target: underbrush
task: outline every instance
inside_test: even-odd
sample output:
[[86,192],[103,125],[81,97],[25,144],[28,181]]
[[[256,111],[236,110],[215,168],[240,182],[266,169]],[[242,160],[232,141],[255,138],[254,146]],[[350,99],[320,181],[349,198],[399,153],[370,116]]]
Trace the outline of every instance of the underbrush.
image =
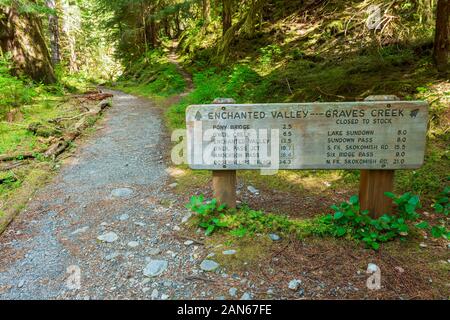
[[25,77],[12,76],[12,66],[9,55],[0,55],[0,155],[4,156],[0,162],[0,223],[0,233],[14,217],[25,205],[37,188],[43,185],[46,180],[52,173],[54,168],[58,166],[52,159],[43,157],[43,152],[75,124],[80,120],[80,114],[86,111],[85,105],[76,99],[69,99],[68,94],[89,91],[95,88],[89,76],[81,73],[69,74],[61,68],[56,68],[57,82],[48,86],[34,82]]
[[[239,103],[298,102],[331,101],[348,101],[361,100],[370,94],[395,94],[405,100],[423,99],[430,103],[430,128],[427,135],[427,148],[424,165],[416,170],[396,170],[395,191],[400,192],[410,191],[429,198],[437,194],[440,188],[447,183],[450,161],[447,147],[450,142],[448,127],[449,123],[445,116],[450,98],[450,84],[437,78],[432,68],[431,62],[427,57],[415,56],[411,50],[387,46],[374,54],[348,56],[340,61],[330,61],[316,62],[305,56],[298,58],[288,55],[281,58],[273,46],[261,52],[261,58],[252,63],[239,63],[226,67],[208,66],[200,61],[196,61],[197,67],[192,67],[195,90],[168,109],[166,116],[168,126],[172,129],[185,127],[185,111],[188,105],[211,103],[216,97],[232,97]],[[289,184],[301,186],[303,177],[309,175],[312,171],[293,171],[283,175],[271,176],[269,180],[257,174],[246,174],[254,183],[262,185],[270,184],[276,186]],[[323,175],[326,181],[331,181],[333,189],[342,189],[355,188],[358,180],[358,172],[330,171]]]
[[334,212],[308,219],[291,219],[286,216],[268,213],[258,210],[253,210],[245,205],[237,210],[227,210],[225,205],[219,205],[216,199],[206,201],[203,196],[193,196],[187,207],[195,213],[194,223],[205,230],[205,235],[210,235],[216,232],[227,232],[236,237],[265,233],[278,233],[285,236],[294,235],[299,238],[311,236],[322,236],[342,237],[364,243],[366,247],[376,250],[380,249],[380,244],[397,239],[405,241],[409,234],[414,234],[419,229],[428,231],[432,237],[450,239],[450,233],[447,220],[448,212],[448,198],[450,190],[446,188],[442,193],[433,206],[435,210],[441,217],[437,222],[429,223],[415,210],[421,207],[418,196],[408,193],[398,196],[391,193],[385,195],[393,199],[395,207],[393,214],[387,213],[378,218],[372,218],[367,210],[361,210],[357,196],[353,196],[347,201],[331,207]]
[[185,80],[178,70],[175,64],[171,63],[167,58],[162,50],[152,50],[135,62],[131,66],[124,75],[119,78],[116,86],[123,91],[136,94],[147,97],[156,98],[165,98],[183,92],[186,86]]

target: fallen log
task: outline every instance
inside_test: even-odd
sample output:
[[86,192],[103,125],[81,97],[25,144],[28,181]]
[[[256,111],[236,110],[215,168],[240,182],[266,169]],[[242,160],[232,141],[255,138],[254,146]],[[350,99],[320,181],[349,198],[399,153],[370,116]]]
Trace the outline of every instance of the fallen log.
[[70,117],[62,117],[49,120],[49,122],[54,123],[58,123],[62,121],[74,120],[78,118],[85,117],[83,116],[95,114],[101,111],[105,108],[112,105],[111,104],[108,100],[102,100],[98,105],[93,108],[90,109],[86,107],[86,112]]
[[107,100],[103,100],[96,105],[96,106],[92,108],[86,113],[84,117],[79,120],[73,127],[70,132],[65,134],[60,138],[56,141],[52,143],[48,149],[44,150],[26,152],[9,154],[4,155],[0,155],[0,161],[8,161],[35,158],[36,154],[43,153],[44,157],[51,157],[55,158],[63,152],[70,144],[74,140],[80,135],[83,130],[89,126],[88,118],[94,116],[101,114],[106,107],[111,106],[111,103]]
[[0,167],[0,171],[8,171],[16,168],[26,164],[29,162],[27,161],[22,161],[20,162],[15,162],[7,165],[1,166]]
[[44,152],[42,149],[41,151],[25,152],[16,152],[16,153],[0,155],[0,161],[9,161],[26,159],[33,158],[35,157],[36,153]]
[[113,97],[113,94],[107,93],[93,93],[91,94],[83,95],[77,98],[80,98],[78,99],[91,100],[102,100]]
[[102,112],[107,106],[111,106],[110,101],[104,100],[99,103],[93,108],[89,110],[83,118],[82,118],[73,126],[72,131],[66,134],[56,142],[51,145],[44,153],[44,157],[51,157],[55,158],[63,152],[70,144],[74,140],[80,135],[83,130],[89,126],[88,119],[91,116],[96,116],[102,113]]

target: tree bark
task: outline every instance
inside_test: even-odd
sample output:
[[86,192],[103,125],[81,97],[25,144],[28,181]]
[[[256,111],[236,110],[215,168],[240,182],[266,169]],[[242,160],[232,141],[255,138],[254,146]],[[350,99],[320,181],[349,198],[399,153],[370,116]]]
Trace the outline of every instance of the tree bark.
[[51,56],[52,62],[54,66],[60,63],[60,51],[59,28],[59,18],[56,12],[56,0],[47,0],[47,7],[55,12],[51,14],[50,13],[48,19],[48,23],[50,38]]
[[262,7],[264,3],[264,0],[252,0],[249,8],[247,14],[246,19],[242,28],[243,30],[244,35],[248,38],[252,38],[254,36],[255,30],[256,25],[259,19],[258,18],[261,14]]
[[450,0],[438,0],[436,12],[436,19],[435,38],[433,52],[433,58],[437,68],[439,72],[446,72],[448,69],[448,56],[450,48],[449,41],[449,32]]
[[210,23],[210,17],[211,5],[210,0],[203,0],[202,3],[202,16],[204,23],[205,27],[206,26]]
[[0,30],[2,30],[0,36],[0,46],[3,52],[11,52],[15,68],[14,73],[27,75],[36,81],[41,81],[46,84],[54,83],[56,79],[52,64],[51,59],[42,31],[42,25],[39,17],[32,13],[20,13],[15,2],[11,6],[0,8]]
[[228,29],[230,29],[232,25],[232,16],[233,0],[222,0],[222,6],[223,4],[222,11],[222,35],[225,35]]

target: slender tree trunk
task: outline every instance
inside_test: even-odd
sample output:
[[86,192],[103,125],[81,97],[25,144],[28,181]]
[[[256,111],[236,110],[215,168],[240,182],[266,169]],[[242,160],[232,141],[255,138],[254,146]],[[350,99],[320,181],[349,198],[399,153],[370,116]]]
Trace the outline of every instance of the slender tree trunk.
[[242,28],[244,33],[247,38],[252,38],[254,35],[256,26],[259,20],[258,17],[261,16],[261,12],[263,4],[264,4],[264,0],[252,0],[246,16],[246,19]]
[[222,34],[225,35],[227,30],[232,27],[232,16],[233,0],[222,0],[222,6],[223,4],[222,11]]
[[448,68],[448,56],[450,48],[449,41],[449,32],[450,0],[438,0],[436,12],[437,12],[436,20],[435,37],[433,53],[433,58],[437,68],[439,72],[446,72]]
[[14,3],[9,7],[0,7],[0,46],[3,52],[11,52],[15,68],[15,72],[19,74],[22,73],[27,75],[36,81],[41,81],[47,84],[54,83],[56,79],[51,61],[51,59],[42,31],[42,26],[39,17],[32,13],[20,13]]
[[168,18],[164,18],[162,21],[162,24],[164,29],[164,33],[170,40],[172,37],[170,28],[170,24]]
[[49,29],[50,37],[51,57],[53,65],[57,65],[60,61],[60,55],[59,24],[59,20],[58,16],[56,12],[56,0],[47,0],[47,7],[55,12],[49,15],[48,20]]
[[179,37],[181,33],[180,20],[179,16],[179,12],[177,12],[176,16],[175,14],[175,18],[176,34],[176,38],[178,38]]
[[146,53],[148,49],[148,43],[147,34],[148,30],[147,29],[146,16],[146,12],[143,6],[143,3],[141,3],[142,27],[143,33],[142,33],[144,44],[144,53]]
[[202,16],[204,23],[205,27],[206,26],[210,23],[210,17],[211,5],[210,0],[203,0],[202,5]]
[[75,73],[79,71],[79,64],[80,64],[77,53],[77,35],[78,37],[81,21],[81,13],[79,7],[70,3],[66,1],[64,3],[60,3],[61,7],[62,19],[62,27],[60,35],[60,42],[61,46],[60,48],[63,53],[61,57],[63,61],[67,61],[68,66],[70,73]]

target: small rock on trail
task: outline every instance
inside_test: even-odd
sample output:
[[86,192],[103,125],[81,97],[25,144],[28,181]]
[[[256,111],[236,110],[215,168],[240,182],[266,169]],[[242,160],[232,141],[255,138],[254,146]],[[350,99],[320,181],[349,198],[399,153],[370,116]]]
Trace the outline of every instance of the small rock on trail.
[[288,287],[289,289],[294,291],[298,290],[298,289],[302,282],[301,281],[301,280],[296,279],[289,281]]
[[113,190],[112,189],[111,195],[114,197],[116,197],[120,198],[127,197],[131,196],[133,194],[133,190],[129,188],[118,188]]
[[216,270],[219,266],[220,265],[216,262],[215,261],[206,259],[207,260],[203,260],[200,265],[200,268],[204,271],[210,272]]
[[150,261],[144,269],[143,272],[145,276],[151,277],[155,277],[161,274],[166,270],[168,266],[168,262],[165,260],[150,260]]
[[107,232],[97,237],[98,240],[109,243],[116,241],[118,239],[118,235],[114,232]]

